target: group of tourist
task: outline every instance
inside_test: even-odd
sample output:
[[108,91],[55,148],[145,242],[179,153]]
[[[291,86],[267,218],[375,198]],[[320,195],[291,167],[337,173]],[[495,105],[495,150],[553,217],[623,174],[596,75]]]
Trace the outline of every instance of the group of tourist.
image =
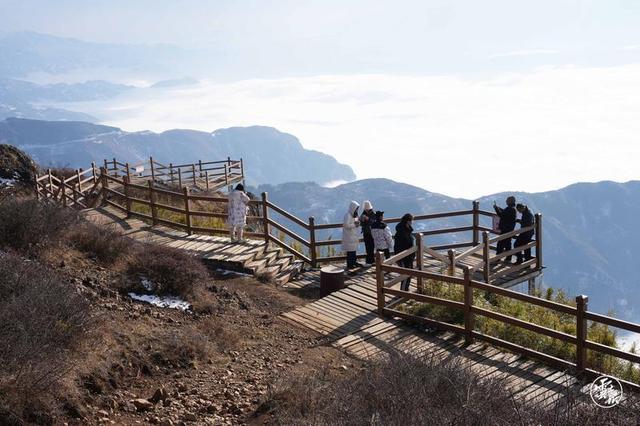
[[[374,211],[372,203],[367,199],[362,206],[363,210],[360,215],[358,211],[360,206],[357,202],[351,201],[343,222],[342,249],[347,255],[346,266],[347,270],[351,270],[357,267],[371,266],[374,262],[374,253],[383,251],[385,258],[389,258],[392,251],[397,254],[414,246],[414,240],[412,222],[414,217],[408,213],[404,215],[396,226],[394,236],[384,220],[384,211]],[[511,196],[506,199],[507,206],[501,209],[494,201],[494,208],[499,219],[496,231],[502,234],[513,232],[518,222],[522,228],[530,228],[534,223],[534,216],[528,207],[523,204],[516,204],[516,198]],[[515,238],[514,248],[525,246],[531,242],[534,234],[533,229],[518,234]],[[366,252],[366,264],[362,265],[357,260],[356,254],[360,240],[360,234],[362,234]],[[499,241],[497,245],[497,254],[512,251],[511,237]],[[518,264],[531,259],[531,247],[519,252],[515,252]],[[415,253],[399,260],[399,266],[407,268],[413,268]],[[401,290],[409,290],[410,277],[401,283]],[[504,257],[503,262],[511,263],[513,254]]]
[[[412,223],[414,217],[408,213],[404,215],[396,226],[394,235],[384,220],[384,211],[375,211],[371,202],[367,200],[362,204],[363,212],[359,213],[360,205],[355,201],[351,201],[347,212],[344,217],[342,236],[342,249],[346,254],[346,267],[348,271],[358,267],[371,266],[375,260],[373,255],[377,252],[382,252],[387,259],[391,256],[391,252],[397,254],[414,246],[414,239]],[[499,220],[496,231],[502,234],[513,232],[518,222],[522,228],[531,227],[534,223],[534,216],[526,205],[516,203],[516,198],[511,196],[506,199],[506,208],[499,207],[494,201],[494,209]],[[238,184],[228,197],[228,222],[230,229],[230,236],[232,241],[242,241],[244,228],[248,211],[249,197],[245,192],[242,184]],[[503,262],[511,263],[513,254],[511,238],[506,238],[499,241],[497,245],[497,254],[508,252],[512,253],[504,257]],[[525,246],[531,242],[534,234],[533,229],[518,234],[515,238],[514,248]],[[357,261],[357,250],[360,243],[360,235],[362,235],[366,251],[365,266]],[[531,247],[521,251],[515,252],[518,264],[531,259]],[[415,258],[415,253],[399,260],[399,266],[412,269]],[[401,290],[409,290],[410,277],[401,283]]]
[[[389,227],[384,221],[384,211],[374,211],[372,203],[367,199],[363,204],[363,210],[361,214],[357,210],[361,207],[357,202],[351,201],[343,222],[342,249],[346,254],[347,258],[346,265],[348,271],[358,267],[371,266],[374,262],[374,252],[383,252],[385,257],[389,259],[392,249],[394,253],[399,253],[414,246],[414,242],[412,222],[414,217],[408,213],[403,216],[395,228],[395,235],[393,235]],[[356,252],[360,241],[360,233],[363,237],[366,251],[366,265],[357,262]],[[412,268],[415,256],[413,254],[404,258],[399,262],[401,267]],[[401,289],[409,290],[410,277],[401,283]]]

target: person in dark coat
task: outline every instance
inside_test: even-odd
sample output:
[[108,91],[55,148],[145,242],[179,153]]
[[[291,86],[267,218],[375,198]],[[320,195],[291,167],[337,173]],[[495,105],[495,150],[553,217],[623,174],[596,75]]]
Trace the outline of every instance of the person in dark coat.
[[[498,207],[494,201],[494,208],[496,213],[500,219],[500,223],[499,228],[500,234],[505,234],[514,230],[516,225],[516,219],[517,215],[515,207],[516,205],[516,198],[510,195],[506,200],[507,207],[505,208]],[[511,237],[498,242],[496,251],[498,255],[503,252],[511,250],[512,247],[511,242]],[[512,259],[512,256],[508,256],[503,260],[510,263]]]
[[[394,254],[397,254],[414,246],[414,240],[412,224],[413,216],[408,213],[402,217],[400,222],[396,226],[396,233],[394,237]],[[413,268],[413,263],[415,258],[415,254],[412,254],[398,261],[398,266],[406,268]],[[410,283],[411,277],[409,277],[403,281],[401,285],[401,290],[408,291]]]
[[[534,216],[528,207],[528,206],[521,204],[517,204],[516,209],[521,215],[521,218],[516,220],[520,224],[520,228],[526,228],[534,225]],[[534,233],[534,229],[529,231],[519,234],[514,244],[514,248],[515,248],[529,244],[532,240]],[[529,248],[524,250],[524,261],[528,261],[532,258],[531,253],[531,248]],[[523,262],[523,252],[516,253],[517,259],[516,263],[519,264]]]
[[365,263],[369,266],[375,262],[374,253],[375,252],[374,245],[374,241],[371,230],[372,225],[376,219],[372,204],[368,199],[363,202],[363,212],[359,218],[366,251],[366,259]]

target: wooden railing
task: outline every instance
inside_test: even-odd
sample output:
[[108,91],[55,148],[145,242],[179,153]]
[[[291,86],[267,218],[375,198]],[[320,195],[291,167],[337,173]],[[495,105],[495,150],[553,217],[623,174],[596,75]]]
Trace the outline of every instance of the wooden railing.
[[[576,297],[576,306],[568,305],[499,287],[472,279],[472,269],[464,266],[462,275],[458,276],[429,272],[421,269],[419,264],[415,270],[395,265],[398,261],[417,252],[420,246],[416,246],[384,261],[382,253],[376,253],[376,274],[378,313],[383,316],[401,318],[405,320],[422,324],[435,329],[449,331],[463,335],[468,345],[477,339],[529,357],[535,358],[561,369],[575,369],[577,373],[593,377],[603,374],[587,367],[587,350],[593,351],[635,363],[640,363],[640,355],[624,351],[592,341],[587,338],[588,321],[615,327],[631,332],[640,333],[640,325],[588,311],[588,297],[583,295]],[[477,291],[493,294],[551,310],[556,313],[575,317],[576,335],[569,334],[478,306],[474,305],[474,293]],[[479,315],[567,343],[575,346],[575,359],[569,360],[557,357],[480,332],[475,329],[475,320]],[[453,324],[404,312],[395,307],[407,301],[414,301],[425,304],[436,305],[463,312],[463,325]],[[463,287],[463,302],[422,294],[425,279]],[[414,277],[418,283],[418,292],[400,290],[394,287],[407,277]],[[639,391],[640,386],[634,383],[624,382]],[[393,296],[392,300],[387,303],[385,296]],[[395,277],[388,273],[396,273]]]
[[79,208],[86,208],[92,206],[92,200],[89,199],[89,195],[94,193],[98,185],[99,177],[94,163],[92,163],[90,168],[85,170],[81,169],[77,169],[68,177],[56,176],[50,168],[45,175],[36,175],[36,196],[44,200],[60,202],[63,206],[67,206]]
[[204,162],[200,160],[196,163],[184,164],[176,164],[170,163],[166,165],[157,161],[150,157],[149,161],[133,164],[119,162],[116,158],[109,160],[104,160],[104,168],[110,176],[117,177],[126,176],[130,182],[144,182],[148,180],[169,185],[176,185],[181,188],[185,186],[198,187],[205,190],[216,190],[224,188],[244,180],[244,165],[243,160],[233,160],[229,157],[225,160]]
[[[61,201],[64,205],[73,205],[79,208],[91,207],[86,198],[88,193],[100,193],[100,197],[92,197],[121,210],[130,216],[136,216],[148,220],[153,224],[163,224],[185,230],[189,233],[201,233],[224,234],[228,232],[222,223],[227,216],[226,209],[227,198],[194,192],[196,186],[201,189],[203,181],[205,188],[211,189],[213,184],[227,186],[244,177],[243,160],[227,160],[165,166],[151,158],[147,162],[132,165],[120,162],[116,159],[104,162],[105,166],[98,171],[94,164],[86,171],[78,170],[73,176],[62,181],[50,172],[38,178],[37,191],[40,197]],[[314,216],[304,220],[295,216],[268,199],[268,193],[263,193],[260,200],[250,201],[253,212],[248,219],[255,229],[245,234],[250,237],[261,237],[267,242],[275,244],[314,267],[322,263],[345,260],[346,255],[330,248],[343,244],[340,238],[330,238],[331,231],[342,234],[342,223],[316,224]],[[493,217],[493,213],[480,210],[478,202],[474,202],[471,209],[450,212],[414,215],[414,224],[428,229],[418,234],[421,253],[440,260],[453,269],[467,258],[482,251],[486,258],[484,263],[489,265],[505,255],[490,257],[487,247],[503,238],[511,238],[512,234],[489,239],[489,234],[494,231],[481,225],[481,217]],[[427,245],[427,239],[442,237],[449,240],[459,240],[463,234],[469,234],[469,240],[460,242],[450,241],[446,244]],[[537,220],[536,261],[540,267],[541,217]],[[450,219],[457,223],[469,219],[468,224],[435,228],[434,222]],[[219,226],[199,226],[202,217],[220,218]],[[161,211],[169,211],[177,214],[181,221],[169,220]],[[217,211],[202,209],[210,203],[219,204]],[[398,223],[401,217],[385,219],[388,224]],[[359,248],[358,258],[364,257],[363,247]],[[454,250],[463,248],[468,249],[460,254]],[[157,200],[167,199],[166,204]],[[133,208],[142,205],[145,209]],[[482,231],[483,243],[479,239]]]

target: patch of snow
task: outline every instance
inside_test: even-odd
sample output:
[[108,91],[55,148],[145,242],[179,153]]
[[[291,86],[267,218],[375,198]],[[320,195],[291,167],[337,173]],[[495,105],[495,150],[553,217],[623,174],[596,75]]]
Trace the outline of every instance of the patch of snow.
[[140,295],[132,292],[128,293],[129,297],[134,300],[147,303],[163,308],[177,309],[183,311],[190,310],[191,306],[189,303],[177,297],[170,296]]
[[252,275],[250,274],[235,271],[220,268],[216,269],[216,273],[218,273],[224,276],[228,275],[239,276],[252,277]]
[[140,277],[141,284],[145,289],[146,290],[151,292],[152,290],[153,292],[156,287],[156,284],[151,281],[146,277],[142,276],[143,277]]
[[12,187],[15,185],[16,181],[16,179],[9,179],[1,178],[0,176],[0,187]]

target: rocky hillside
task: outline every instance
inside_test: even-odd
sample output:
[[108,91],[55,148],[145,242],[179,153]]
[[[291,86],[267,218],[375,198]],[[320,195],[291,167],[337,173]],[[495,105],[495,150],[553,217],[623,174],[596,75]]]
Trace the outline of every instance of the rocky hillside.
[[350,181],[356,179],[351,167],[339,163],[332,157],[319,152],[305,149],[296,137],[273,128],[258,126],[221,129],[211,132],[178,129],[157,133],[147,131],[128,132],[118,128],[82,122],[59,122],[10,118],[0,122],[0,142],[14,145],[28,153],[42,166],[52,165],[56,166],[85,167],[93,161],[100,162],[106,158],[115,158],[133,163],[147,159],[152,155],[158,162],[189,163],[199,160],[213,160],[226,159],[228,155],[234,158],[243,158],[248,182],[254,184],[267,183],[281,183],[291,181],[313,181],[321,184],[338,180]]

